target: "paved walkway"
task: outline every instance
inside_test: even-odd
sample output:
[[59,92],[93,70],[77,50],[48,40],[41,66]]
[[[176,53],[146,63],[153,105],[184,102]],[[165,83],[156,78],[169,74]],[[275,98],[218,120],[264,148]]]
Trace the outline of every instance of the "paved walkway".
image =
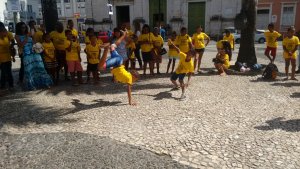
[[[17,90],[15,94],[8,94],[0,97],[0,168],[148,168],[272,168],[293,169],[300,168],[300,82],[290,81],[284,81],[282,76],[275,81],[269,82],[262,81],[259,75],[252,74],[246,76],[242,74],[221,77],[213,73],[211,60],[216,53],[213,46],[209,46],[205,54],[202,68],[208,72],[193,76],[192,83],[187,92],[188,99],[184,101],[179,101],[180,91],[171,91],[170,76],[165,74],[153,78],[149,77],[143,78],[133,87],[133,95],[139,105],[135,107],[128,106],[126,91],[123,85],[111,83],[111,78],[109,74],[104,74],[100,86],[87,85],[72,87],[69,83],[47,90],[24,92]],[[259,44],[257,50],[260,63],[267,63]],[[284,71],[282,60],[278,64],[280,71]],[[163,68],[165,72],[165,59]]]

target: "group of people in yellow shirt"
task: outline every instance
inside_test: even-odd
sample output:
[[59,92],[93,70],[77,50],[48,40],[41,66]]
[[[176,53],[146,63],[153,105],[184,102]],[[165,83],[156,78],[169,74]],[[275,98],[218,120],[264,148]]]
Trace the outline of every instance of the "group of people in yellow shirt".
[[[143,25],[142,32],[139,36],[135,36],[131,31],[124,29],[114,33],[116,38],[111,44],[105,44],[95,36],[93,28],[87,28],[85,40],[86,46],[84,50],[87,55],[87,77],[89,81],[91,72],[96,85],[99,79],[99,69],[110,68],[114,78],[114,80],[128,85],[128,92],[129,104],[135,105],[131,98],[131,85],[138,78],[138,74],[134,71],[128,72],[130,62],[131,64],[131,69],[134,70],[135,54],[136,44],[140,45],[143,61],[143,74],[146,74],[147,65],[149,64],[150,74],[154,76],[154,64],[156,64],[157,70],[157,74],[160,74],[159,68],[162,61],[161,51],[163,50],[163,39],[159,34],[159,29],[155,27],[153,33],[151,32],[149,25]],[[68,29],[64,30],[62,22],[57,22],[55,31],[46,34],[43,26],[32,35],[34,41],[42,44],[44,49],[43,56],[45,67],[48,73],[52,78],[54,82],[58,82],[60,70],[64,67],[66,80],[69,72],[74,86],[84,83],[82,79],[82,69],[80,53],[81,49],[78,40],[78,34],[77,30],[73,28],[74,24],[72,20],[68,20]],[[188,86],[190,82],[192,73],[201,73],[200,67],[205,48],[209,44],[210,40],[208,35],[204,33],[200,25],[192,37],[188,36],[186,27],[181,28],[179,36],[174,31],[168,41],[169,51],[169,61],[167,67],[168,74],[172,63],[171,74],[172,72],[171,81],[175,85],[174,89],[182,88],[182,94],[181,98],[185,98],[185,90]],[[230,62],[235,44],[235,40],[233,35],[228,31],[226,31],[222,41],[217,42],[218,53],[213,61],[216,68],[220,75],[226,75],[226,71],[230,66]],[[1,86],[8,81],[10,86],[13,86],[11,71],[11,56],[9,47],[13,42],[13,37],[6,33],[0,25],[0,51],[1,55],[0,60],[2,73],[1,80]],[[287,77],[289,72],[289,65],[292,64],[292,74],[291,79],[296,80],[295,75],[297,51],[299,40],[294,34],[296,29],[290,27],[283,41],[284,57],[286,61],[286,71]],[[267,48],[266,47],[265,54],[273,64],[276,57],[276,51],[278,46],[277,39],[282,35],[274,30],[274,24],[268,26],[269,30],[265,32]],[[125,43],[127,53],[125,57],[120,53],[123,49]],[[188,74],[188,81],[184,84],[184,77]],[[179,59],[179,64],[175,70],[176,59]],[[109,49],[111,52],[111,57],[107,59]],[[101,49],[105,49],[101,58]],[[176,83],[177,79],[179,79],[179,84]],[[75,77],[77,74],[77,81]]]
[[[283,47],[283,56],[285,60],[285,68],[286,78],[284,79],[288,80],[289,78],[289,67],[291,64],[292,69],[291,78],[289,79],[293,80],[297,80],[295,76],[296,68],[297,51],[300,43],[299,44],[299,39],[295,34],[295,28],[292,26],[288,28],[286,38],[285,36],[282,43]],[[277,41],[281,36],[281,34],[274,30],[274,25],[275,24],[271,23],[268,25],[268,29],[269,30],[264,33],[266,38],[266,46],[265,54],[269,59],[271,63],[274,63],[276,57],[278,45],[278,41]]]

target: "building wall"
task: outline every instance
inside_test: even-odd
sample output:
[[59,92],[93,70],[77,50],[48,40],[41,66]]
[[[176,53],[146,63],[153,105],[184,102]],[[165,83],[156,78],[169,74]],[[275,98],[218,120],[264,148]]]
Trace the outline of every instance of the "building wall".
[[[188,8],[189,2],[206,2],[205,25],[205,30],[210,34],[218,34],[222,32],[225,27],[232,26],[234,25],[233,19],[240,10],[241,8],[241,0],[226,0],[226,2],[219,0],[167,0],[167,22],[164,24],[169,24],[175,31],[179,31],[180,27],[184,26],[188,28]],[[113,22],[112,27],[116,27],[116,6],[123,5],[130,5],[130,19],[131,25],[134,19],[138,17],[142,17],[148,25],[149,23],[149,0],[113,0],[114,14],[112,17]],[[108,13],[107,0],[86,0],[86,10],[87,18],[93,19],[97,22],[101,22],[105,18],[109,18]],[[228,20],[229,21],[211,21],[210,18],[215,15],[219,15]],[[105,30],[110,28],[106,26],[102,26],[96,25],[93,27],[98,31],[100,31],[96,29],[100,29]],[[184,22],[169,22],[173,18],[181,18]]]
[[288,5],[294,6],[295,16],[294,22],[291,25],[295,26],[297,32],[298,31],[300,30],[300,22],[297,22],[297,17],[299,21],[300,15],[300,0],[275,0],[277,1],[271,0],[259,0],[258,3],[258,9],[262,9],[265,8],[270,9],[270,17],[269,21],[272,22],[274,22],[275,26],[275,29],[280,31],[281,32],[286,32],[287,25],[283,25],[283,22],[284,18],[282,18],[282,12],[283,6]]

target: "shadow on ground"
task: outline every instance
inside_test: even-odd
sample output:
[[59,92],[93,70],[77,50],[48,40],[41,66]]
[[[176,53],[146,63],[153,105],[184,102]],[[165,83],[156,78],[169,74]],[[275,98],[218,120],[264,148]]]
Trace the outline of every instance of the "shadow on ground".
[[[178,98],[173,97],[171,91],[175,91],[175,89],[170,89],[172,90],[160,92],[154,95],[144,94],[133,94],[136,95],[140,95],[149,96],[155,98],[152,100],[160,101],[158,100],[162,100],[173,99],[178,100]],[[182,89],[177,89],[180,90]]]
[[[8,124],[13,125],[20,127],[31,124],[46,124],[69,123],[73,123],[78,121],[81,119],[76,119],[65,116],[76,113],[82,111],[88,110],[96,108],[115,106],[119,106],[124,105],[117,101],[111,102],[100,99],[92,101],[91,104],[82,104],[78,99],[73,99],[71,103],[75,108],[71,108],[59,109],[54,107],[48,106],[43,105],[43,106],[38,105],[32,102],[30,99],[23,96],[15,97],[17,96],[8,96],[0,99],[0,108],[1,106],[0,115],[0,130],[4,124]],[[21,95],[23,94],[18,94]]]
[[300,98],[300,92],[296,92],[292,94],[291,97],[294,98]]
[[5,144],[2,145],[0,155],[2,157],[0,160],[0,169],[2,163],[4,168],[14,168],[17,166],[22,166],[22,168],[146,168],[170,168],[174,169],[179,168],[190,168],[192,167],[185,166],[175,161],[173,161],[171,157],[167,155],[159,155],[142,148],[116,141],[107,137],[103,137],[87,134],[75,132],[63,132],[59,133],[46,133],[32,134],[34,133],[18,135],[14,134],[0,133],[0,141],[2,140]]
[[280,129],[289,132],[300,132],[300,119],[286,120],[285,121],[283,117],[281,117],[266,121],[266,123],[269,125],[260,126],[256,126],[255,129],[266,131],[271,130]]

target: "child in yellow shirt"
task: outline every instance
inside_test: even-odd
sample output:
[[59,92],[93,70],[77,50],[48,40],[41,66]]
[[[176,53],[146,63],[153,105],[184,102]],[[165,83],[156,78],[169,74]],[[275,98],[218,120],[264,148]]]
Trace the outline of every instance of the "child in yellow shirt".
[[[80,50],[80,46],[76,38],[75,40],[71,30],[66,30],[65,33],[67,39],[65,43],[66,55],[66,59],[68,66],[68,71],[71,75],[71,79],[73,83],[73,86],[78,86],[79,84],[83,84],[82,77],[82,73],[83,69],[81,65]],[[75,73],[77,73],[77,78],[78,82],[75,81]]]
[[170,72],[169,71],[169,67],[170,68],[172,62],[172,66],[171,73],[172,75],[175,67],[176,59],[179,58],[179,54],[176,49],[173,45],[175,43],[176,37],[177,35],[175,31],[171,33],[173,34],[172,35],[170,41],[172,42],[168,42],[169,50],[168,54],[169,56],[169,60],[167,68],[167,72],[166,73]]
[[159,70],[160,68],[160,64],[162,61],[161,50],[163,46],[163,39],[159,34],[159,29],[160,28],[156,27],[154,29],[153,36],[154,34],[153,41],[153,57],[155,64],[156,62],[157,74],[161,74]]
[[210,40],[209,36],[205,33],[201,31],[203,31],[202,26],[199,26],[197,29],[197,31],[194,35],[193,33],[192,42],[195,48],[196,54],[194,61],[195,71],[196,73],[196,69],[198,65],[198,67],[197,72],[201,73],[200,68],[200,67],[203,55],[205,51],[205,47],[209,44]]
[[[266,38],[266,47],[267,45],[265,52],[265,57],[266,55],[269,59],[271,63],[273,63],[276,57],[277,50],[278,44],[277,40],[281,35],[281,34],[274,30],[274,24],[272,23],[271,22],[268,26],[268,32],[267,30],[264,34]],[[272,55],[272,59],[271,57]]]
[[285,61],[285,66],[286,80],[288,80],[289,72],[289,68],[290,64],[292,65],[292,69],[291,80],[297,80],[295,77],[296,62],[297,56],[297,51],[299,43],[299,41],[298,37],[294,36],[295,32],[295,29],[292,25],[289,29],[288,27],[287,35],[288,36],[284,38],[283,43],[283,48],[284,52],[283,54]]
[[130,66],[131,70],[135,70],[135,59],[136,61],[135,52],[136,46],[134,41],[132,37],[128,37],[127,40],[127,44],[126,46],[128,50],[128,57],[129,59],[125,62],[125,66],[128,70],[129,66],[129,62],[130,62]]
[[69,80],[68,75],[68,69],[66,59],[66,53],[65,44],[66,38],[63,25],[61,22],[57,22],[56,24],[55,31],[52,31],[50,34],[51,39],[54,45],[56,51],[55,52],[58,65],[57,70],[57,77],[59,80],[59,73],[62,68],[64,68],[65,80]]
[[113,44],[110,46],[111,54],[111,58],[107,60],[106,61],[109,49],[109,46],[106,46],[104,50],[103,55],[100,60],[99,65],[98,65],[101,70],[107,69],[113,67],[111,71],[112,74],[114,78],[114,80],[124,84],[127,84],[127,92],[129,104],[134,106],[137,104],[133,101],[131,92],[132,90],[132,84],[137,80],[139,76],[137,72],[133,70],[129,72],[127,71],[126,70],[123,64],[123,57],[120,55],[118,53],[115,49],[124,39],[127,35],[125,31],[122,36]]
[[48,73],[51,77],[52,78],[53,82],[57,83],[57,78],[56,74],[57,64],[55,54],[55,48],[51,40],[49,33],[45,33],[43,36],[43,40],[44,42],[42,43],[44,50],[44,55],[45,67]]
[[92,72],[94,81],[94,84],[98,84],[98,66],[100,58],[101,50],[101,46],[97,43],[97,39],[95,35],[91,35],[90,38],[90,44],[87,45],[85,51],[87,55],[87,59],[88,63],[87,68],[87,73],[89,77],[90,72]]
[[138,42],[141,47],[142,56],[143,62],[143,74],[146,75],[146,70],[148,62],[149,63],[150,73],[152,75],[154,75],[154,63],[152,51],[153,47],[153,43],[154,35],[150,32],[150,28],[149,25],[145,24],[142,29],[142,33],[138,38]]
[[229,56],[225,47],[230,45],[228,41],[227,41],[222,40],[217,43],[218,54],[217,52],[216,58],[213,59],[214,64],[220,75],[223,76],[227,75],[226,72],[226,70],[228,70],[230,66]]
[[[168,42],[171,45],[176,49],[179,54],[180,59],[179,64],[176,70],[172,75],[170,79],[171,79],[171,81],[175,86],[174,90],[175,89],[179,89],[179,86],[176,81],[179,79],[180,86],[182,90],[181,98],[182,100],[186,98],[185,93],[185,91],[189,84],[190,84],[191,76],[194,71],[194,63],[192,59],[193,56],[194,58],[195,52],[192,50],[191,50],[186,54],[182,52],[181,51],[169,38]],[[184,83],[184,79],[187,74],[188,76],[188,80],[186,84]]]

